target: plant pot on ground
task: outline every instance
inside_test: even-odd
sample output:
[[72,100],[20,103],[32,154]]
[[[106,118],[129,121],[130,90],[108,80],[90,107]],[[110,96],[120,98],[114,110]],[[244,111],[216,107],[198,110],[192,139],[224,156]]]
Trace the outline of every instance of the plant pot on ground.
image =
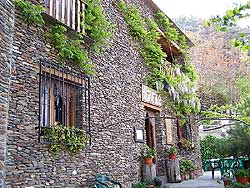
[[154,188],[154,182],[155,184],[154,179],[150,179],[146,182],[147,188]]
[[194,179],[194,172],[191,172],[189,173],[190,179]]
[[146,146],[146,150],[144,154],[144,163],[147,164],[151,164],[149,165],[153,164],[153,158],[155,157],[156,153],[156,152],[155,148],[150,148],[147,144]]
[[181,162],[180,167],[180,172],[182,181],[185,180],[185,174],[186,172],[185,167]]
[[187,174],[189,173],[185,174],[185,180],[189,180],[190,178],[189,174]]
[[242,184],[247,184],[248,182],[248,171],[246,170],[241,169],[239,170],[235,173],[235,175],[237,182],[238,182]]
[[230,182],[231,184],[232,179],[229,175],[225,174],[222,176],[223,183],[225,188],[228,186],[229,186]]
[[176,160],[177,148],[174,146],[170,147],[169,149],[167,149],[166,153],[168,154],[169,158],[169,159],[174,160]]

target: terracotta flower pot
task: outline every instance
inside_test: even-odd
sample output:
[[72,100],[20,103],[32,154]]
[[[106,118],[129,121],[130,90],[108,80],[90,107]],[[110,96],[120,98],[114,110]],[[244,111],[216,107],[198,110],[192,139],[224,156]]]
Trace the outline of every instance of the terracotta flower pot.
[[185,180],[185,174],[181,174],[181,179],[182,181]]
[[194,179],[194,173],[192,172],[189,174],[190,178],[190,179]]
[[224,187],[226,188],[230,181],[231,180],[225,179],[227,180],[223,180],[224,184]]
[[244,184],[248,183],[248,177],[236,177],[236,179],[239,183]]
[[148,157],[144,159],[144,163],[147,164],[153,164],[153,158],[152,157]]
[[176,160],[176,154],[172,154],[174,153],[170,154],[169,155],[169,159],[174,160]]
[[250,177],[248,177],[248,183],[250,183]]
[[185,180],[189,180],[190,178],[189,174],[185,174]]
[[147,185],[147,188],[154,188],[154,185]]

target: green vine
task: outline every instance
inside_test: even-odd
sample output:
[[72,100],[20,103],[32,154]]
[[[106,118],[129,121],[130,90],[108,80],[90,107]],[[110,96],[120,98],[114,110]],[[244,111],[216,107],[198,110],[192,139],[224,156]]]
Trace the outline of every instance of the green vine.
[[59,126],[55,126],[51,125],[51,126],[43,128],[45,139],[49,141],[50,145],[50,151],[55,154],[61,149],[65,147],[72,153],[75,153],[85,148],[86,145],[89,140],[89,137],[85,135],[84,131],[80,129],[76,128],[70,128],[66,126],[61,125]]
[[34,5],[30,2],[29,1],[15,0],[15,6],[21,10],[22,10],[23,15],[26,22],[30,24],[39,25],[43,25],[45,23],[41,14],[41,13],[45,12],[46,9],[42,6],[40,5]]
[[[136,7],[132,5],[131,6],[127,5],[123,0],[118,3],[118,7],[122,14],[126,22],[129,26],[129,32],[131,36],[138,40],[141,44],[140,51],[141,55],[145,61],[150,71],[149,75],[146,78],[149,87],[154,88],[162,88],[165,81],[170,85],[169,91],[175,101],[171,103],[174,110],[175,114],[181,118],[185,118],[185,116],[189,115],[193,112],[198,112],[199,100],[195,92],[195,84],[198,77],[194,67],[190,62],[188,54],[188,47],[186,43],[186,38],[175,29],[163,12],[155,12],[156,22],[152,19],[148,18],[144,19]],[[167,37],[169,41],[172,41],[177,43],[181,49],[185,57],[185,61],[184,65],[180,64],[173,65],[166,60],[167,54],[162,50],[161,46],[158,42],[160,35],[158,28],[162,28],[166,37]],[[164,96],[166,97],[166,92],[159,92]]]
[[79,66],[81,70],[84,70],[88,75],[92,75],[95,73],[94,70],[93,65],[88,57],[88,55],[87,51],[83,49],[81,45],[82,41],[81,39],[81,35],[79,34],[74,37],[77,39],[70,39],[66,34],[67,30],[65,26],[59,25],[54,25],[56,26],[52,26],[50,33],[46,34],[51,41],[54,46],[54,47],[58,52],[59,57],[63,60],[66,60],[73,63],[74,64]]
[[87,4],[87,6],[84,11],[85,11],[85,18],[84,22],[85,30],[86,34],[95,40],[95,45],[94,43],[93,49],[98,52],[101,50],[101,47],[105,46],[108,42],[112,35],[112,27],[113,27],[110,22],[106,19],[107,15],[103,14],[104,11],[101,2],[103,1],[99,0],[84,0]]
[[[139,41],[142,45],[141,50],[141,54],[147,65],[150,71],[149,75],[146,78],[148,85],[152,88],[162,88],[164,82],[167,82],[170,86],[169,90],[175,102],[171,103],[176,115],[185,118],[185,116],[189,115],[193,112],[198,112],[199,100],[195,92],[196,81],[198,77],[194,67],[190,62],[188,51],[188,47],[186,42],[186,38],[175,29],[172,25],[169,20],[164,13],[160,12],[155,12],[156,22],[152,19],[147,18],[143,19],[140,13],[136,7],[131,5],[127,5],[123,0],[118,3],[118,7],[122,14],[126,22],[129,26],[129,31],[130,35]],[[185,62],[184,65],[180,64],[173,65],[166,60],[167,55],[161,48],[161,46],[158,42],[160,35],[158,28],[163,29],[165,35],[169,40],[177,43],[181,49],[185,58]],[[166,92],[162,92],[160,93],[166,95]]]
[[[58,52],[59,57],[61,58],[63,62],[66,61],[70,62],[77,66],[87,74],[92,75],[95,73],[93,64],[88,56],[88,51],[82,46],[83,38],[82,34],[76,34],[74,39],[67,36],[67,29],[61,24],[52,26],[50,33],[47,35],[54,47]],[[84,26],[86,34],[92,38],[95,41],[92,47],[93,51],[99,52],[108,42],[112,35],[111,30],[112,30],[112,26],[103,13],[103,8],[101,4],[101,0],[86,0],[88,6],[84,9],[85,13],[85,20],[80,24]],[[34,5],[28,1],[15,0],[15,5],[21,10],[26,22],[30,24],[41,25],[45,23],[41,14],[46,10],[43,6],[39,5]]]

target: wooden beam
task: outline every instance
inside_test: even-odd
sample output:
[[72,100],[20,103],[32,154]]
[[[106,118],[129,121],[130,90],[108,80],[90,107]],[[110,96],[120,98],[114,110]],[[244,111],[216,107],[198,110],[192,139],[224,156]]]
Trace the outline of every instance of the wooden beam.
[[143,102],[142,103],[146,109],[147,108],[152,109],[156,111],[162,111],[161,107],[156,106]]
[[181,53],[181,49],[179,47],[175,42],[171,41],[168,39],[166,37],[163,31],[158,28],[158,32],[160,33],[160,38],[158,40],[158,44],[159,42],[161,46],[164,52],[165,52],[169,55],[176,55],[180,53]]

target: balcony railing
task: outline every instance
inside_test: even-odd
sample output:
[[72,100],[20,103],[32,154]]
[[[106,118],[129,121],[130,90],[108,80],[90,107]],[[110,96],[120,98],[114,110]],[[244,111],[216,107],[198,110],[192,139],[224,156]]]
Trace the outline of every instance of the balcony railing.
[[84,21],[84,15],[85,3],[81,0],[45,0],[45,5],[47,9],[47,14],[51,16],[60,21],[66,25],[70,28],[78,32],[84,32],[84,24],[81,23]]

